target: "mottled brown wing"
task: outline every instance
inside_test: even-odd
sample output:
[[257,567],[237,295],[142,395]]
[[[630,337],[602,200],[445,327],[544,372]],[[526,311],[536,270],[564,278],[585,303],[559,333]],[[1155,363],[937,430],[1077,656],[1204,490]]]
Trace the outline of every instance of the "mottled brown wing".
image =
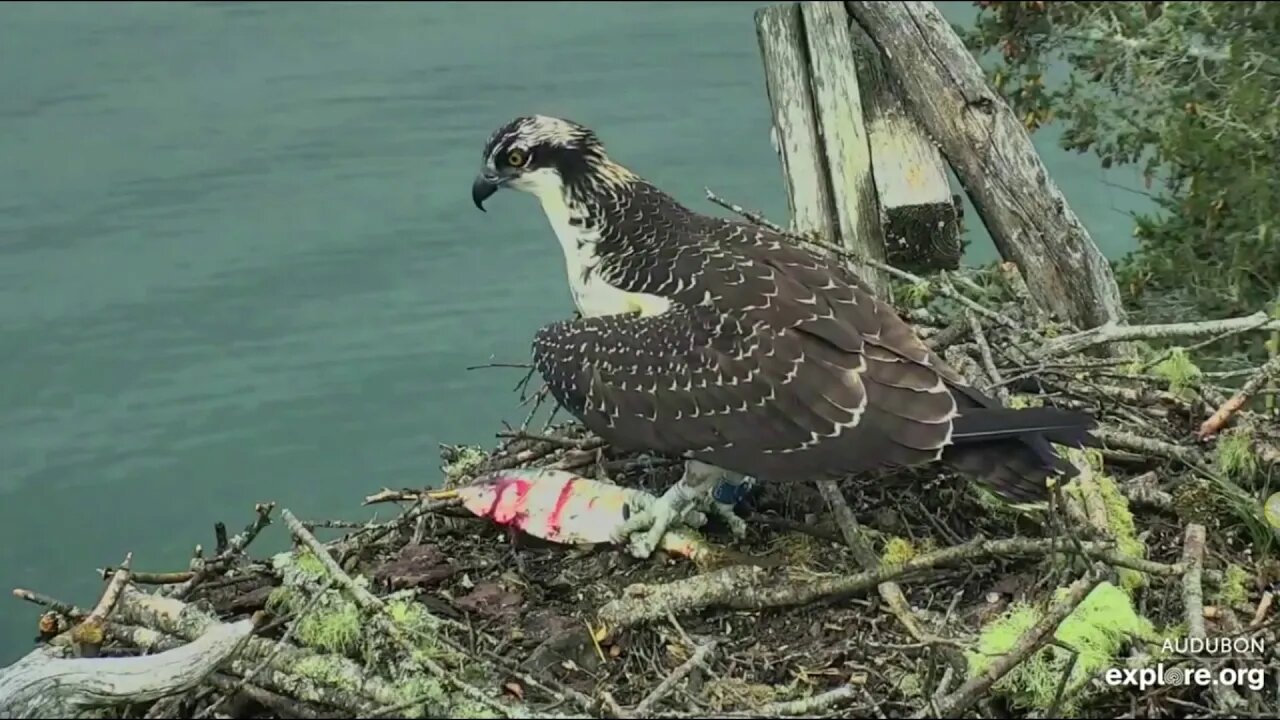
[[817,301],[765,265],[749,265],[743,278],[769,276],[781,291],[763,294],[768,304],[741,316],[720,313],[714,306],[675,304],[668,313],[649,317],[630,315],[574,320],[552,324],[537,332],[533,359],[557,400],[592,430],[618,446],[697,458],[760,478],[837,476],[885,465],[912,464],[936,459],[947,438],[954,401],[933,376],[927,388],[913,366],[865,339],[846,315],[875,307]]

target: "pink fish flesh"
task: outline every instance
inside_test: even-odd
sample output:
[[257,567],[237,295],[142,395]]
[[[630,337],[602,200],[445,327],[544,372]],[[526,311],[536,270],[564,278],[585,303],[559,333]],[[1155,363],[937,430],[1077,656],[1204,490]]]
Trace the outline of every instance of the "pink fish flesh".
[[456,489],[465,507],[476,516],[490,519],[498,524],[515,528],[540,539],[565,544],[611,543],[612,533],[629,518],[635,507],[653,500],[645,492],[593,480],[563,470],[531,468],[527,469],[497,471],[480,477],[473,483]]

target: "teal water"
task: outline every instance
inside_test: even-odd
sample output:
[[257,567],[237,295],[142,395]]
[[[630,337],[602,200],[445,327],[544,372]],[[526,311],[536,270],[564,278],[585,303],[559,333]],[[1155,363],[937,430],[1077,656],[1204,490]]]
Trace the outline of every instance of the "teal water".
[[[0,586],[33,588],[79,604],[92,604],[100,585],[94,570],[133,552],[137,569],[180,569],[196,542],[211,548],[216,520],[238,531],[259,501],[274,500],[302,517],[362,519],[359,498],[384,486],[424,486],[438,481],[439,442],[492,442],[500,421],[523,416],[511,389],[521,371],[464,369],[490,361],[524,362],[533,330],[571,311],[559,251],[532,198],[504,192],[483,215],[470,204],[469,186],[490,130],[516,114],[539,112],[569,116],[596,128],[617,158],[704,210],[703,187],[782,219],[786,213],[752,20],[755,3],[66,3],[0,4]],[[1130,181],[1087,156],[1066,155],[1049,135],[1036,138],[1050,170],[1096,239],[1113,256],[1128,249],[1132,196],[1105,183]],[[7,597],[0,597],[0,665],[26,652],[38,611]],[[973,260],[991,258],[990,240],[976,227]],[[258,548],[284,547],[285,531],[277,524]],[[948,3],[944,10],[958,20],[972,14],[967,3]]]

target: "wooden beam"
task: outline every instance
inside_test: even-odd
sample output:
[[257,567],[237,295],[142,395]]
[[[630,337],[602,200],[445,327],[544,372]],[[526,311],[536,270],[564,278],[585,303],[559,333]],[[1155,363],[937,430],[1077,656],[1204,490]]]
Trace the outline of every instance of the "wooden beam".
[[916,272],[925,272],[958,268],[964,251],[959,231],[962,208],[952,191],[945,161],[937,147],[914,116],[906,110],[897,81],[885,69],[879,52],[872,40],[856,22],[850,27],[867,129],[878,202],[884,225],[886,260],[893,266]]
[[805,51],[806,46],[800,8],[794,3],[785,3],[758,9],[754,15],[772,117],[775,139],[783,172],[790,214],[790,230],[800,233],[815,232],[830,241],[837,237],[834,207],[828,184],[821,141],[813,108],[810,73]]
[[873,2],[848,0],[846,7],[879,48],[887,71],[899,81],[907,106],[939,145],[969,195],[1002,256],[1018,265],[1033,296],[1044,308],[1084,329],[1112,322],[1124,322],[1125,316],[1116,282],[1109,264],[1048,174],[1024,128],[1001,97],[988,84],[980,66],[936,7],[929,2]]
[[[850,20],[846,9],[838,3],[818,1],[800,3],[811,71],[815,111],[818,121],[839,231],[837,242],[858,256],[885,263],[885,243],[859,84],[859,75],[849,28]],[[878,296],[891,300],[891,287],[887,275],[866,265],[860,265],[853,268]]]

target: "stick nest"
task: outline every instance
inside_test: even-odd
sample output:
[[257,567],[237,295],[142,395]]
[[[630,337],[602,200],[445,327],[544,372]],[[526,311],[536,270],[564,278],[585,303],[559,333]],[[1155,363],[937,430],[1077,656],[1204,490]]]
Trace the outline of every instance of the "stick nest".
[[[1250,378],[1248,369],[1206,370],[1204,328],[1185,331],[1157,350],[1151,335],[1077,334],[1040,316],[1007,265],[924,279],[898,272],[896,302],[949,362],[1009,405],[1051,404],[1088,410],[1100,418],[1102,447],[1069,453],[1083,472],[1044,508],[1007,507],[971,483],[933,467],[847,479],[831,496],[809,482],[759,486],[738,510],[750,525],[746,541],[736,542],[713,519],[706,542],[783,561],[776,566],[704,565],[660,554],[642,562],[613,547],[574,549],[516,536],[413,489],[385,489],[365,500],[399,504],[399,516],[383,523],[303,522],[282,511],[296,549],[273,557],[251,557],[246,546],[271,519],[274,505],[260,506],[253,524],[230,540],[220,526],[216,554],[173,574],[110,569],[126,585],[108,615],[92,617],[97,634],[78,632],[89,613],[24,590],[18,595],[50,608],[39,622],[45,642],[99,657],[161,651],[191,641],[211,625],[253,617],[253,637],[196,686],[158,701],[114,707],[116,717],[565,716],[1048,716],[1275,715],[1272,592],[1280,571],[1274,559],[1275,532],[1262,511],[1277,457],[1277,430],[1265,407],[1235,409],[1214,428],[1201,427],[1233,394],[1230,378]],[[620,454],[573,423],[529,425],[503,433],[493,447],[442,447],[446,484],[460,484],[490,469],[551,465],[661,494],[683,470],[672,458]],[[1155,668],[1266,668],[1269,688],[1106,684],[1110,668]],[[1241,658],[1192,657],[1165,642],[1229,637],[1261,642],[1266,651]],[[148,613],[146,597],[169,598],[181,613]],[[1118,356],[1096,352],[1111,341],[1128,343]]]

